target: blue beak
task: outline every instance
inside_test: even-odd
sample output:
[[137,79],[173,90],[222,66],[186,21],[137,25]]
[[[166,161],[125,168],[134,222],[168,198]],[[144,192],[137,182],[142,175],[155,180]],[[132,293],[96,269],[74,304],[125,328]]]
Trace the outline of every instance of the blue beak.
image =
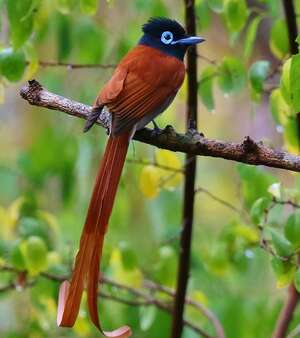
[[189,46],[190,45],[195,45],[201,43],[205,41],[205,39],[201,37],[200,37],[193,36],[189,37],[177,40],[178,41],[174,41],[170,44],[180,44]]

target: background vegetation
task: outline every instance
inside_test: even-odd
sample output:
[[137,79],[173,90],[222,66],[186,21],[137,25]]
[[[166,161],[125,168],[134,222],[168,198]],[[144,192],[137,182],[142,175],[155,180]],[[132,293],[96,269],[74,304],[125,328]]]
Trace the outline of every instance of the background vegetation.
[[[51,91],[91,105],[102,85],[110,78],[114,66],[127,51],[135,45],[141,33],[140,27],[150,16],[169,16],[183,22],[184,10],[182,1],[156,0],[149,1],[45,0],[0,0],[1,13],[0,54],[0,336],[7,338],[74,337],[96,337],[98,333],[91,326],[83,306],[77,323],[73,330],[58,329],[56,325],[57,277],[68,275],[76,252],[94,178],[106,139],[105,132],[97,127],[87,134],[82,133],[83,122],[65,115],[30,106],[19,97],[19,87],[34,76]],[[300,273],[297,266],[297,255],[300,246],[299,177],[289,172],[248,166],[218,159],[199,158],[191,273],[188,296],[214,312],[224,328],[227,337],[237,338],[270,337],[286,294],[285,288],[291,283],[300,289]],[[281,2],[270,0],[197,0],[196,4],[198,32],[208,40],[199,47],[199,128],[207,137],[239,141],[246,135],[298,154],[298,120],[300,108],[299,76],[300,72],[299,54],[290,58],[289,34]],[[175,288],[181,217],[183,156],[134,142],[130,148],[106,242],[102,270],[107,277],[140,291],[145,289],[145,280],[151,280],[171,288]],[[113,327],[128,322],[137,337],[168,337],[170,329],[170,315],[153,304],[154,297],[163,302],[169,301],[164,294],[145,291],[152,301],[139,305],[136,295],[107,283],[102,287],[108,299],[102,300],[100,307],[104,327]],[[174,103],[158,121],[161,126],[171,124],[179,131],[184,131],[184,120],[186,89],[185,84]],[[213,326],[202,313],[189,306],[186,310],[186,319],[214,336]],[[199,333],[186,326],[184,338],[199,337]],[[292,329],[298,326],[299,308],[291,325]],[[300,1],[295,0],[296,13],[300,12]],[[125,302],[115,301],[110,298],[121,297]]]

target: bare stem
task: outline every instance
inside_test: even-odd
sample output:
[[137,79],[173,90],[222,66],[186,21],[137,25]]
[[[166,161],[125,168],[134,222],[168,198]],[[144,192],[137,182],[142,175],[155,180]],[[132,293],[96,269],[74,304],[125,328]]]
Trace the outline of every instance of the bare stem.
[[[182,231],[180,241],[180,249],[179,264],[177,276],[177,284],[173,312],[173,318],[170,338],[181,338],[184,326],[184,315],[185,301],[190,271],[190,262],[192,238],[192,233],[194,217],[195,184],[196,176],[196,156],[193,154],[187,154],[186,158],[183,211]],[[197,126],[198,95],[197,94],[197,58],[196,47],[194,46],[188,49],[187,62],[188,86],[187,109],[187,114],[186,123],[187,131],[192,130],[196,130]],[[195,4],[194,0],[185,0],[185,7],[186,27],[187,33],[193,36],[196,35],[196,25]]]
[[287,334],[288,328],[291,321],[298,302],[299,300],[299,295],[295,288],[293,284],[290,284],[288,292],[288,296],[284,305],[281,311],[277,321],[276,327],[272,336],[272,338],[285,338]]

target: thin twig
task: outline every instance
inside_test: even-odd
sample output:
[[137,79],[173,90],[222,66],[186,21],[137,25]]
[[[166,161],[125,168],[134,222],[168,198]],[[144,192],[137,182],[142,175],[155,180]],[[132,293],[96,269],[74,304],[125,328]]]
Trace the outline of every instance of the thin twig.
[[239,209],[235,206],[227,201],[222,199],[219,197],[215,195],[208,190],[202,187],[198,187],[195,191],[195,193],[197,193],[201,192],[207,195],[214,200],[230,209],[235,212],[241,215],[243,212],[243,211]]
[[293,284],[290,284],[288,292],[288,296],[284,305],[281,311],[278,319],[276,325],[276,327],[272,336],[272,338],[284,338],[286,337],[289,325],[293,317],[297,304],[299,300],[299,294],[295,288]]
[[160,164],[155,161],[151,161],[140,159],[135,159],[129,158],[125,161],[129,163],[137,164],[145,166],[150,165],[164,170],[176,173],[183,173],[184,171],[184,169],[180,168],[176,168],[165,165]]
[[[215,328],[216,333],[218,338],[225,338],[225,335],[224,330],[220,322],[216,316],[208,309],[200,303],[193,300],[189,298],[186,298],[186,304],[190,305],[199,310],[207,319],[211,321]],[[152,281],[146,280],[144,283],[145,286],[153,290],[162,292],[163,293],[170,296],[170,297],[174,297],[175,296],[175,292],[171,289],[167,287]]]
[[[172,309],[171,305],[159,299],[154,297],[153,294],[145,292],[141,289],[136,288],[117,282],[106,276],[101,276],[100,283],[117,289],[120,291],[126,291],[131,297],[135,297],[135,300],[127,298],[121,297],[112,293],[108,293],[102,290],[100,292],[101,297],[130,306],[148,306],[152,305],[165,312],[172,314]],[[188,327],[201,336],[207,338],[214,338],[202,329],[202,328],[188,320],[184,319],[184,325]],[[60,276],[47,272],[42,272],[40,276],[54,282],[61,282],[67,279],[67,276]],[[5,292],[16,289],[16,284],[12,282],[0,288],[0,292]],[[14,268],[10,266],[4,266],[0,268],[0,271],[5,271],[18,274],[20,272]],[[33,287],[36,281],[37,280],[35,280],[28,282],[24,285],[24,288],[29,287]],[[204,307],[199,303],[195,302],[193,306],[203,313],[201,307]],[[150,287],[145,284],[145,288],[151,291]],[[161,286],[161,290],[165,288],[164,286]],[[152,283],[158,286],[159,288],[159,284]],[[208,316],[207,318],[212,321]]]
[[[117,66],[114,64],[86,64],[70,63],[55,61],[40,61],[38,62],[41,67],[65,67],[69,69],[88,69],[92,68],[109,69],[113,69]],[[29,64],[29,61],[26,63]]]

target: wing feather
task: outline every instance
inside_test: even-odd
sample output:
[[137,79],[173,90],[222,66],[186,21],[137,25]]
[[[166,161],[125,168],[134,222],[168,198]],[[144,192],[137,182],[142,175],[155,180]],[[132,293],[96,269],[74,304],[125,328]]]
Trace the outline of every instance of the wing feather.
[[150,47],[139,45],[132,50],[120,63],[111,80],[105,86],[97,98],[97,104],[106,105],[113,117],[111,131],[114,135],[118,135],[133,128],[136,124],[146,116],[156,110],[166,102],[169,98],[174,96],[182,84],[185,74],[185,68],[183,62],[176,58],[165,54],[156,49]]

